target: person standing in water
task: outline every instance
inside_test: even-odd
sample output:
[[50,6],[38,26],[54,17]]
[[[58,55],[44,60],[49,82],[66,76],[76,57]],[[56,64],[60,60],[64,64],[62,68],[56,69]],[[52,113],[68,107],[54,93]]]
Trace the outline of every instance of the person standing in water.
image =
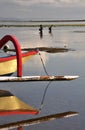
[[40,37],[41,39],[43,36],[43,26],[41,24],[39,29]]
[[49,28],[49,33],[52,33],[52,24]]

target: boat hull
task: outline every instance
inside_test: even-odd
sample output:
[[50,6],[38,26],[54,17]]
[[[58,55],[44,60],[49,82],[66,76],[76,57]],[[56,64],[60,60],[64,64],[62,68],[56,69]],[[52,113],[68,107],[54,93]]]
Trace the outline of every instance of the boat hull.
[[[17,70],[17,64],[16,55],[15,55],[13,56],[12,56],[0,58],[0,75],[9,75],[13,73]],[[38,53],[35,49],[34,51],[32,51],[26,52],[22,54],[22,64],[26,63],[32,56]]]

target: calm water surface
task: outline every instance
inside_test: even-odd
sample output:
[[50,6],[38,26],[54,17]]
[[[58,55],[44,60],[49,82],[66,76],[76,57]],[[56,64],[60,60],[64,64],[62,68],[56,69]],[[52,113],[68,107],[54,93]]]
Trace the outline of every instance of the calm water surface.
[[[4,28],[0,28],[0,38],[7,34],[15,35],[19,41],[22,47],[37,47],[41,46],[50,47],[62,47],[66,46],[66,47],[74,49],[76,51],[71,51],[63,53],[51,53],[41,52],[41,55],[43,59],[47,72],[51,75],[78,75],[81,77],[77,79],[72,81],[61,81],[51,82],[48,88],[47,92],[45,96],[44,105],[40,114],[38,115],[21,115],[9,116],[0,117],[0,124],[3,124],[8,123],[13,121],[17,121],[25,119],[32,118],[45,115],[59,113],[69,111],[76,111],[80,113],[78,116],[75,116],[70,118],[57,120],[28,127],[24,127],[24,130],[36,130],[34,129],[41,130],[48,130],[46,129],[53,130],[85,130],[85,115],[84,117],[85,109],[85,31],[85,27],[53,27],[52,30],[52,34],[49,34],[48,29],[49,28],[44,28],[43,31],[43,36],[41,39],[39,33],[38,28],[16,28],[10,27],[12,28],[8,28],[2,27]],[[25,83],[0,83],[0,89],[5,90],[3,89],[8,90],[22,100],[28,104],[33,106],[38,109],[40,108],[41,101],[44,93],[44,91],[49,82],[27,82]],[[46,75],[43,68],[39,55],[37,55],[33,57],[23,66],[23,75]]]

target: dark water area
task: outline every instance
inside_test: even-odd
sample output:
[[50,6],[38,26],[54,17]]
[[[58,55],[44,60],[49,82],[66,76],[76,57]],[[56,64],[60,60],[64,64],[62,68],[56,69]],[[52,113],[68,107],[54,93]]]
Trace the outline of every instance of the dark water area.
[[[34,129],[41,130],[48,130],[46,129],[53,130],[85,130],[85,115],[84,117],[85,109],[85,100],[84,102],[85,94],[85,70],[84,72],[85,64],[85,27],[75,27],[71,27],[67,26],[69,27],[52,27],[52,31],[53,32],[49,33],[48,27],[43,28],[43,34],[41,38],[39,32],[39,27],[23,28],[14,27],[8,28],[6,27],[0,28],[0,38],[1,38],[5,35],[10,34],[16,36],[16,37],[20,43],[21,47],[31,47],[29,48],[38,47],[54,47],[69,48],[74,50],[76,51],[71,51],[56,53],[49,53],[42,51],[40,52],[47,71],[49,75],[77,75],[81,76],[78,79],[70,81],[55,81],[50,83],[50,85],[49,82],[38,82],[6,83],[0,83],[0,89],[3,90],[8,90],[19,98],[26,103],[38,109],[40,108],[41,103],[45,88],[49,84],[45,97],[44,101],[44,105],[40,114],[38,115],[22,115],[6,116],[0,117],[0,124],[4,124],[6,123],[28,119],[47,115],[69,111],[75,111],[79,112],[79,115],[72,117],[69,118],[56,120],[40,124],[27,127],[24,127],[24,130],[36,130]],[[40,58],[38,54],[33,57],[25,64],[23,66],[23,74],[24,76],[31,75],[46,75],[43,68]],[[15,76],[16,74],[17,73],[12,74]],[[3,53],[0,54],[3,55]]]

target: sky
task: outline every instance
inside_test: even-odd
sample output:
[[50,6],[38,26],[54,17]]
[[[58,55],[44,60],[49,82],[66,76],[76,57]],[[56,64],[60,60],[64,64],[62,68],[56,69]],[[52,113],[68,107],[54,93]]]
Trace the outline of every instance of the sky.
[[27,20],[46,20],[63,19],[85,19],[85,0],[0,0],[0,20],[3,19],[15,19],[24,20],[22,19]]

